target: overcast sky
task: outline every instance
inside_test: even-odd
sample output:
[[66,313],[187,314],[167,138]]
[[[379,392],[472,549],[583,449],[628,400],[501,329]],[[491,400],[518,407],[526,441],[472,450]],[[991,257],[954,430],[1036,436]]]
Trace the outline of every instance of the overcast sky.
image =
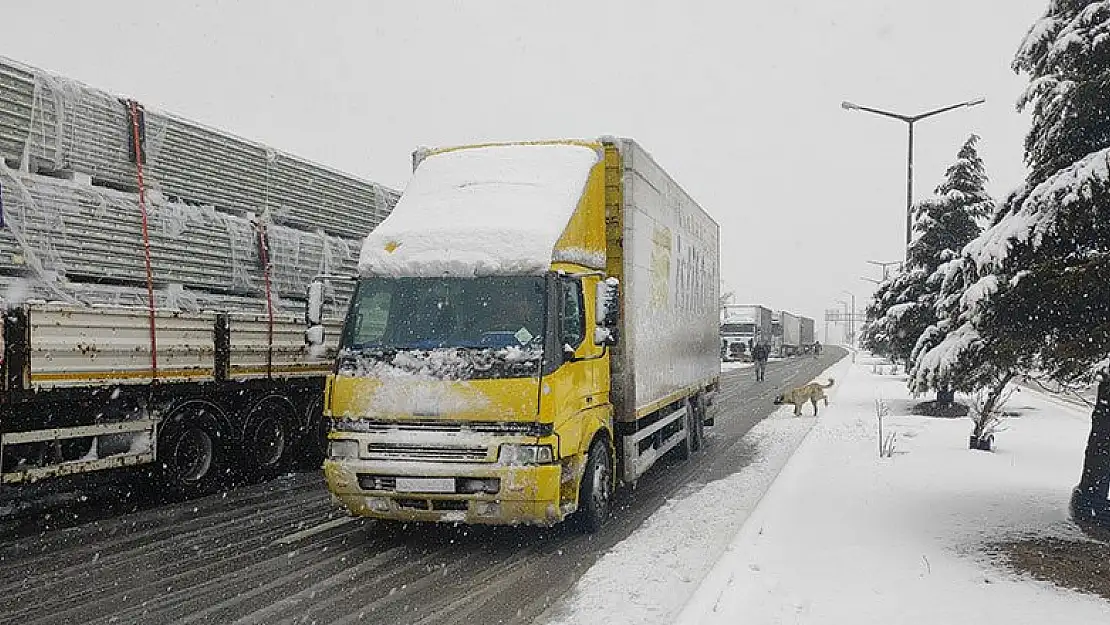
[[1022,143],[1029,122],[1013,105],[1027,82],[1009,69],[1012,56],[1029,26],[1047,8],[1048,0],[774,0],[770,2],[629,1],[485,2],[215,2],[62,1],[6,3],[0,53],[400,189],[409,179],[413,147],[492,140],[625,135],[638,140],[721,224],[722,278],[742,303],[756,303],[818,317],[849,289],[861,309],[872,288],[860,276],[879,277],[866,260],[899,260],[903,253],[906,129],[900,122],[840,109],[842,99],[910,114],[982,96],[988,104],[945,114],[918,124],[915,175],[917,198],[932,191],[968,133],[978,133],[996,198],[1023,180]]

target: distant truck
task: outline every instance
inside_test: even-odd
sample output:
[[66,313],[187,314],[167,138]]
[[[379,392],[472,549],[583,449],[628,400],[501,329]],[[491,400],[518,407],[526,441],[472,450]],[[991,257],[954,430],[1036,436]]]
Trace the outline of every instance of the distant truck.
[[801,353],[801,326],[799,317],[786,311],[780,311],[775,314],[773,321],[773,332],[772,353],[781,357],[790,357]]
[[[480,145],[417,152],[414,174],[392,215],[364,241],[357,280],[334,372],[327,380],[324,410],[333,427],[324,471],[329,491],[354,515],[397,521],[552,525],[574,516],[583,530],[597,531],[609,514],[617,483],[633,483],[669,451],[684,457],[701,447],[708,406],[718,391],[719,229],[714,221],[633,139]],[[324,338],[316,325],[306,334],[313,343]],[[319,310],[309,308],[309,320],[320,319]]]
[[815,322],[812,318],[804,317],[800,317],[800,334],[802,350],[805,354],[813,351],[816,342],[815,327]]
[[755,305],[728,305],[722,309],[722,323],[720,328],[721,344],[721,360],[726,361],[734,361],[744,358],[750,346],[760,341],[771,342],[772,322],[773,311],[766,307]]

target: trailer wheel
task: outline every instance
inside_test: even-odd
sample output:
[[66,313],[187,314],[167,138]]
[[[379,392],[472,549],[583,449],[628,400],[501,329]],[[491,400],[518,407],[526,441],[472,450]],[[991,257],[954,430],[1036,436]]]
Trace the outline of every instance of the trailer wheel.
[[159,432],[158,457],[163,479],[171,495],[187,498],[208,494],[217,490],[220,485],[226,462],[225,440],[217,419],[209,408],[199,403],[181,407],[163,423]]
[[586,533],[595,533],[601,529],[611,514],[613,491],[613,479],[612,462],[607,445],[602,439],[596,439],[589,449],[586,468],[579,489],[579,503],[576,521],[579,528]]
[[241,461],[243,469],[252,477],[260,479],[270,479],[283,472],[292,456],[293,428],[293,408],[283,397],[271,396],[260,401],[252,408],[246,420],[246,425],[243,431],[243,439]]

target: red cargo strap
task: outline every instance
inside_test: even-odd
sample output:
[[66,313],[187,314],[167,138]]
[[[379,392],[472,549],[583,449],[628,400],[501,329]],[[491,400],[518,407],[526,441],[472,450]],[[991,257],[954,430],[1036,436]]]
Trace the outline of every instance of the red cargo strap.
[[155,303],[153,288],[153,278],[148,225],[148,215],[145,196],[143,169],[144,156],[139,124],[139,104],[131,99],[128,103],[130,115],[132,138],[135,148],[138,188],[138,195],[142,221],[142,232],[144,248],[148,303],[152,382],[156,382],[158,377]]
[[258,221],[259,245],[260,255],[263,268],[265,291],[267,305],[268,321],[267,379],[272,377],[273,361],[274,315],[271,281],[271,266],[268,248],[268,239],[264,221],[261,217]]

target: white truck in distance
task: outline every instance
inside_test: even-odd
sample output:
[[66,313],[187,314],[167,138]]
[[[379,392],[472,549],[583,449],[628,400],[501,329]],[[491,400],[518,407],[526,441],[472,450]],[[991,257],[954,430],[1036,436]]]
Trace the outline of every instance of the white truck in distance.
[[800,317],[786,311],[780,311],[775,315],[774,326],[774,332],[773,353],[781,357],[791,357],[802,352],[801,329],[801,321]]
[[721,343],[721,361],[732,361],[739,360],[750,354],[749,348],[756,343],[763,342],[770,344],[772,328],[772,309],[757,305],[725,305],[722,310],[722,321],[720,329]]

